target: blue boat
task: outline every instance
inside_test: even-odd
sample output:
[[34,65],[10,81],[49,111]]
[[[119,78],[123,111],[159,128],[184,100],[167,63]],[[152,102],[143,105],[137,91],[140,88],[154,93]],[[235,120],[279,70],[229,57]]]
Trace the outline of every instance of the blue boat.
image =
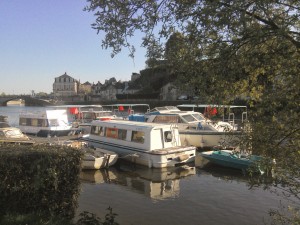
[[259,160],[263,160],[261,156],[253,155],[245,155],[238,153],[233,150],[215,150],[211,151],[207,151],[199,153],[201,157],[207,160],[206,164],[208,162],[218,165],[231,168],[243,170],[243,171],[248,169],[252,166],[256,166],[256,164]]

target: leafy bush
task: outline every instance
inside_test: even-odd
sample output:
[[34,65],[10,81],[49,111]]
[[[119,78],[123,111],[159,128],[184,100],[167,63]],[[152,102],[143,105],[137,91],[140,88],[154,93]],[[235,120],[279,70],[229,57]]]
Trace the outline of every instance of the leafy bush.
[[81,158],[82,153],[69,147],[60,146],[38,145],[0,145],[0,193],[0,219],[6,215],[11,214],[26,214],[30,213],[41,214],[46,216],[52,216],[56,215],[66,218],[73,218],[77,202],[77,198],[79,193],[79,186],[80,182],[79,178]]

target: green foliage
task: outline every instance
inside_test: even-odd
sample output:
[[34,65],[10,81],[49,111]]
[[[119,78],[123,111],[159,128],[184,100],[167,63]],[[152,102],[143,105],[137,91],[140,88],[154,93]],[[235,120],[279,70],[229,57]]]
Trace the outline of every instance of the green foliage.
[[116,218],[117,214],[113,213],[112,208],[110,207],[106,210],[110,211],[105,215],[105,219],[102,223],[101,218],[97,217],[95,214],[84,211],[84,212],[80,214],[80,217],[77,222],[76,225],[116,225],[120,224],[115,221],[115,216]]
[[115,221],[117,214],[113,212],[111,207],[110,207],[106,210],[110,211],[105,215],[103,222],[102,219],[96,216],[95,214],[91,213],[85,211],[81,213],[80,214],[77,220],[78,221],[73,221],[67,218],[66,218],[59,216],[53,216],[51,217],[43,215],[36,213],[22,214],[24,215],[14,214],[9,214],[2,218],[1,223],[1,224],[10,225],[41,225],[45,224],[52,225],[104,225],[118,225],[120,224]]
[[[227,104],[238,98],[244,97],[249,105],[249,127],[244,144],[251,147],[254,153],[271,158],[276,160],[276,176],[272,182],[266,182],[265,185],[272,185],[281,186],[285,192],[299,199],[300,187],[300,120],[300,66],[300,1],[289,0],[279,1],[268,1],[264,0],[252,1],[247,0],[225,1],[152,1],[145,0],[133,1],[118,1],[86,0],[89,4],[85,10],[95,12],[96,20],[92,27],[99,32],[104,32],[103,46],[107,48],[111,47],[114,54],[118,53],[122,47],[131,47],[130,38],[136,31],[144,34],[143,44],[150,51],[147,56],[156,56],[159,48],[167,60],[171,73],[177,77],[177,83],[183,89],[194,90],[196,95],[201,94],[205,95],[212,104]],[[158,57],[148,57],[152,59]]]
[[1,192],[0,201],[0,216],[17,213],[22,214],[33,213],[49,216],[59,215],[65,218],[72,218],[76,207],[79,190],[79,177],[81,158],[80,152],[70,148],[57,146],[39,145],[35,146],[21,145],[0,145],[0,168],[1,172],[0,177],[1,181],[0,188]]
[[141,77],[139,78],[135,81],[143,87],[142,93],[145,93],[150,94],[154,92],[160,92],[160,88],[164,85],[173,80],[170,74],[168,66],[161,62],[161,64],[156,66],[156,67],[146,69],[141,71]]

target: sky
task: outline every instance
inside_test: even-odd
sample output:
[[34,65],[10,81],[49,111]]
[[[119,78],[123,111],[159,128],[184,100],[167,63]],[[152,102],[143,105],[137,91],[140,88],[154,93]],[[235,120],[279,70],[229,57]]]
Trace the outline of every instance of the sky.
[[107,79],[114,77],[118,80],[125,81],[130,80],[132,72],[138,73],[145,68],[145,59],[146,49],[140,48],[141,38],[137,36],[133,39],[136,48],[135,59],[129,57],[129,51],[125,49],[113,58],[111,58],[112,49],[103,49],[101,46],[101,40],[104,35],[91,28],[91,24],[95,21],[95,17],[92,12],[82,11],[87,4],[86,0],[0,0],[0,93],[11,94],[29,94],[33,91],[36,93],[42,92],[51,93],[55,77],[58,77],[66,72],[67,74],[83,83],[87,81],[91,83],[103,82]]

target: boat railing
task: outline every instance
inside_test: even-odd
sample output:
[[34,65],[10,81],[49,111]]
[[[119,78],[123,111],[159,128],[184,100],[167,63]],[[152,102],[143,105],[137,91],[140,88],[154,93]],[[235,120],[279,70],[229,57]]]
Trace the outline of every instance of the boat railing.
[[234,126],[235,122],[235,117],[234,113],[229,113],[228,120],[229,123]]
[[242,115],[242,123],[247,120],[247,112],[243,112]]

